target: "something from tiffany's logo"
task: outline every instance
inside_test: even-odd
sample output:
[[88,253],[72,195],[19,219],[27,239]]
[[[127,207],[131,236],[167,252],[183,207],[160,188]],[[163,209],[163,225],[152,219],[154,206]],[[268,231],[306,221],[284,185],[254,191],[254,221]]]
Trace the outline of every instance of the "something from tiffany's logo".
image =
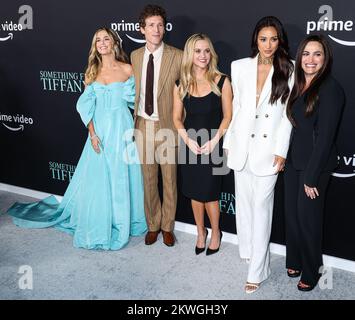
[[84,87],[84,73],[55,71],[41,70],[40,73],[40,79],[42,87],[44,91],[49,91],[70,92],[82,92]]
[[221,213],[231,214],[235,215],[235,195],[231,193],[223,192],[221,192],[220,197],[219,204]]
[[52,179],[57,180],[70,182],[72,177],[74,174],[76,167],[76,166],[68,164],[61,163],[49,161],[49,168],[51,176]]

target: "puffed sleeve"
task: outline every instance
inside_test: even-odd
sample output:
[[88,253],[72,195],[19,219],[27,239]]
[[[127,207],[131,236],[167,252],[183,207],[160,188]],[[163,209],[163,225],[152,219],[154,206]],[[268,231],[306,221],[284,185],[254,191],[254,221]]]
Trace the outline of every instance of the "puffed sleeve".
[[79,98],[76,107],[85,126],[87,126],[93,117],[95,111],[96,105],[96,97],[94,89],[92,85],[88,85],[85,89],[84,91]]
[[132,109],[134,109],[135,97],[135,80],[133,76],[132,76],[124,83],[123,98],[126,102],[127,101],[128,106]]

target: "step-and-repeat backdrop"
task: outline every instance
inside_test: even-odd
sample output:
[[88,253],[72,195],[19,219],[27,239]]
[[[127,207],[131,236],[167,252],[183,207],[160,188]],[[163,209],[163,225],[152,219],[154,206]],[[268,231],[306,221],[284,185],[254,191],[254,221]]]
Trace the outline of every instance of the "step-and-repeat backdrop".
[[[124,48],[128,53],[145,44],[139,31],[138,16],[141,10],[149,1],[105,0],[93,2],[87,1],[5,0],[1,2],[0,23],[0,182],[8,184],[63,195],[73,174],[88,133],[75,109],[76,101],[84,88],[83,77],[93,33],[98,27],[107,26],[117,31],[123,39]],[[155,1],[167,9],[168,21],[165,41],[181,49],[189,35],[199,32],[207,33],[212,39],[220,59],[220,69],[230,75],[230,64],[233,60],[248,56],[250,52],[251,35],[256,21],[264,15],[275,15],[283,22],[287,31],[293,56],[301,39],[312,33],[322,33],[327,37],[334,50],[334,74],[346,91],[347,102],[338,136],[339,156],[339,166],[333,174],[328,192],[325,210],[325,226],[324,253],[355,261],[355,88],[354,83],[355,63],[355,2],[346,0],[327,1],[315,0],[286,1],[282,0],[263,1],[259,0],[240,1],[220,0],[169,1]],[[235,233],[235,218],[236,212],[233,173],[226,176],[220,198],[222,230]],[[272,242],[284,243],[283,178],[281,174],[277,182],[273,225]],[[194,223],[189,201],[179,193],[177,220],[189,223]]]

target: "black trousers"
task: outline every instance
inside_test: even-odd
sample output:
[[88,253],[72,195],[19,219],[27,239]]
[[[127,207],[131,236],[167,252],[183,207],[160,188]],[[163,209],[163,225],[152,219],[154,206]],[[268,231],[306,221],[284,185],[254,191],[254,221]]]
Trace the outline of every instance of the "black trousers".
[[304,171],[297,171],[293,166],[291,162],[287,162],[285,169],[284,177],[285,193],[285,206],[286,262],[286,268],[302,271],[301,280],[305,284],[313,286],[317,284],[320,277],[320,268],[323,264],[322,257],[323,223],[325,195],[330,176],[330,172],[323,172],[320,176],[317,188],[320,195],[313,200],[307,196],[304,189]]

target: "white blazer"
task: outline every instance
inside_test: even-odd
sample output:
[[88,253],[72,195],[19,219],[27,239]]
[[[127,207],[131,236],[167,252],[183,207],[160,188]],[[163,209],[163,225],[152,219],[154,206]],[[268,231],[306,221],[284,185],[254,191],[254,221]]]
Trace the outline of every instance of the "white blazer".
[[[228,150],[227,166],[232,169],[239,171],[243,169],[249,155],[250,168],[255,175],[260,176],[272,175],[276,173],[276,167],[273,166],[274,159],[274,155],[278,155],[286,159],[292,126],[286,115],[286,104],[281,104],[280,98],[273,106],[269,102],[272,85],[272,76],[275,69],[272,67],[265,82],[264,86],[260,95],[257,107],[256,105],[257,67],[258,55],[254,58],[246,58],[238,60],[232,62],[231,69],[232,84],[234,93],[233,104],[233,117],[224,139],[223,148]],[[293,82],[293,74],[288,82],[291,91]]]

